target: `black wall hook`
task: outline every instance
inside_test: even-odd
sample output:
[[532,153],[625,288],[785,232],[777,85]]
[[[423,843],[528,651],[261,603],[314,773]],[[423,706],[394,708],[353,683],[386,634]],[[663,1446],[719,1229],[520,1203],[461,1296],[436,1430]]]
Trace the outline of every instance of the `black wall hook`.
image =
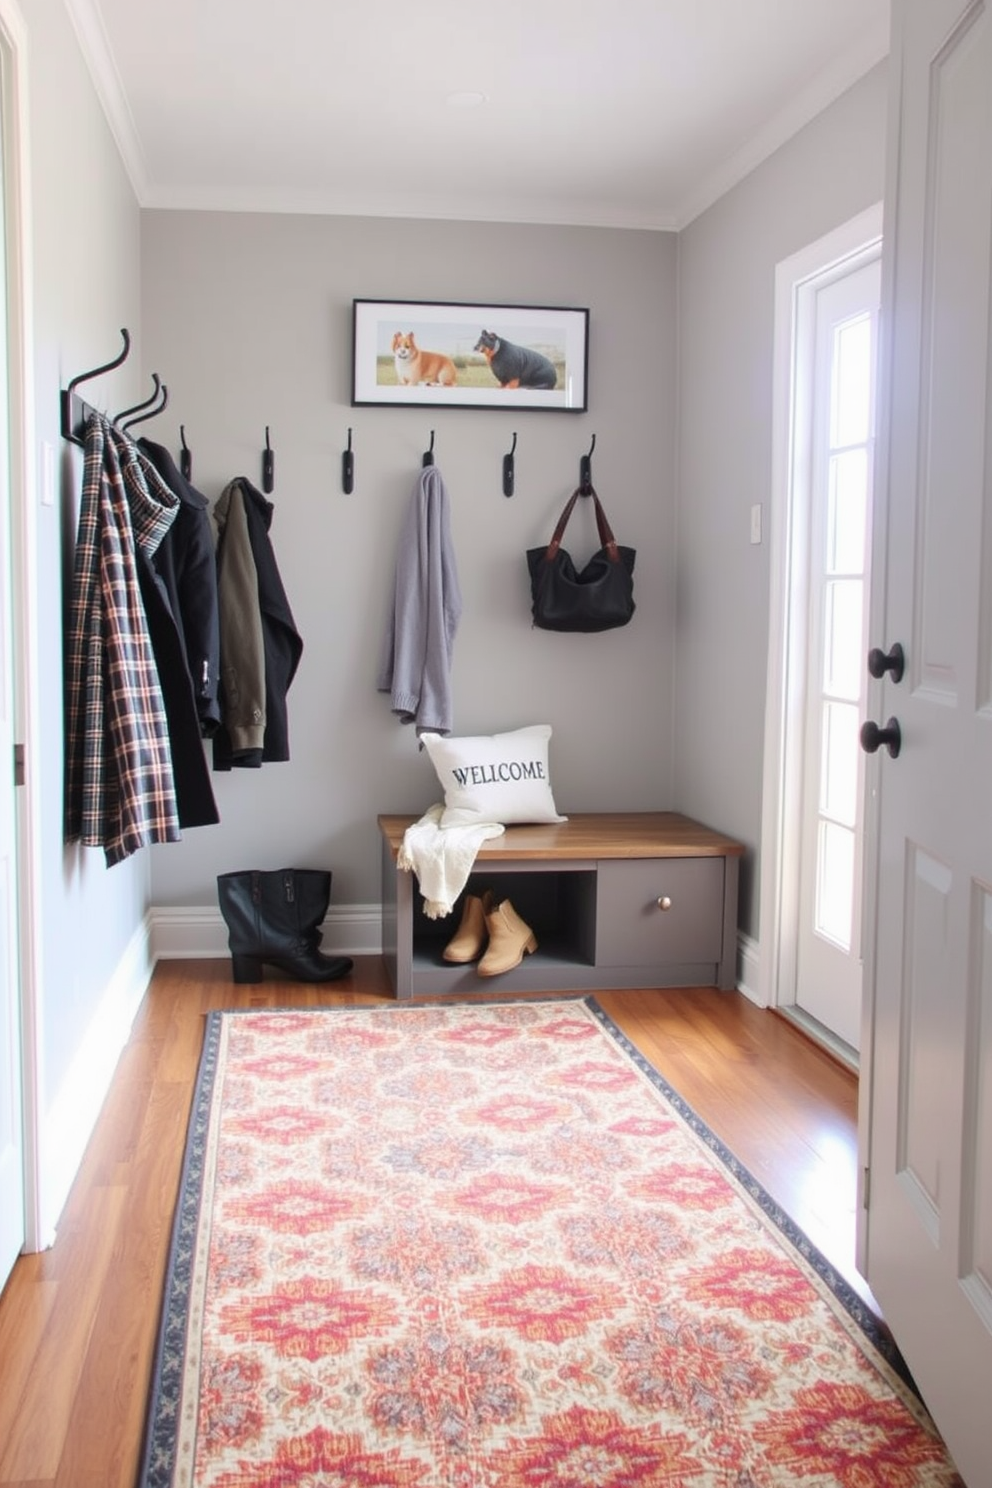
[[588,453],[580,458],[580,466],[579,487],[581,494],[588,495],[592,493],[591,457],[596,445],[596,435],[593,434]]
[[352,430],[349,426],[347,447],[342,453],[342,488],[345,494],[351,494],[354,488],[354,457],[352,449]]
[[433,466],[435,463],[434,454],[435,432],[432,428],[430,435],[430,444],[428,450],[424,452],[422,463],[424,467]]
[[180,460],[180,468],[182,476],[189,482],[192,477],[192,455],[186,441],[184,425],[180,424],[181,447]]
[[85,445],[85,426],[94,409],[75,393],[76,387],[83,382],[115,369],[126,360],[130,349],[130,333],[125,327],[120,332],[123,342],[123,349],[115,358],[92,369],[76,375],[60,393],[60,429],[63,438],[79,445]]
[[157,416],[165,409],[168,403],[168,389],[166,384],[160,383],[159,389],[160,400],[155,406],[147,405],[147,410],[127,419],[121,426],[124,431],[128,431],[134,425]]
[[517,434],[514,430],[512,448],[503,458],[503,493],[505,497],[512,497],[514,493],[515,477],[514,455],[517,442]]
[[162,392],[162,383],[158,373],[152,372],[153,392],[150,397],[120,412],[114,416],[113,423],[125,429],[125,420],[130,420],[132,415],[142,413],[155,405]]
[[263,491],[269,495],[274,489],[274,452],[271,447],[270,440],[270,428],[266,425],[265,434],[265,448],[262,453],[262,481]]

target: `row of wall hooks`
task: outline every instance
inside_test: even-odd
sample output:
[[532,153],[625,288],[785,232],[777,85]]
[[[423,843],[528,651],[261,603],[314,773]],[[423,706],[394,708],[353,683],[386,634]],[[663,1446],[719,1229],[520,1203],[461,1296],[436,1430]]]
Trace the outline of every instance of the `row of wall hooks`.
[[[114,370],[123,364],[130,351],[131,339],[127,328],[121,328],[123,348],[114,359],[73,377],[60,395],[60,421],[62,438],[81,446],[85,444],[85,425],[95,410],[75,391],[80,384]],[[156,373],[152,373],[153,391],[151,397],[119,413],[112,421],[126,430],[135,424],[155,417],[164,411],[168,403],[168,389]],[[342,488],[346,495],[354,491],[355,461],[353,446],[353,430],[349,426],[347,447],[342,453]],[[271,444],[269,425],[265,429],[265,443],[262,453],[262,489],[268,495],[274,490],[274,451]],[[502,487],[504,496],[512,498],[515,488],[515,454],[518,436],[514,430],[511,450],[502,457]],[[580,458],[579,490],[584,495],[592,494],[591,459],[597,439],[593,433],[589,451]],[[192,453],[186,441],[185,424],[180,424],[180,468],[185,480],[192,478]],[[435,430],[431,429],[429,448],[423,453],[422,465],[427,467],[435,464]]]
[[[342,488],[345,494],[350,494],[354,491],[355,468],[355,457],[353,447],[353,429],[348,427],[347,447],[342,451]],[[515,454],[518,435],[514,430],[510,450],[503,456],[502,469],[502,487],[504,496],[512,498],[515,488]],[[596,445],[596,435],[593,433],[589,451],[580,460],[579,488],[582,495],[592,495],[591,457]],[[429,446],[421,459],[424,468],[435,464],[435,431],[431,429]],[[266,434],[268,444],[268,428]]]
[[[98,366],[76,375],[60,393],[60,428],[63,439],[80,446],[85,444],[86,425],[96,410],[75,391],[81,384],[116,369],[126,361],[131,347],[131,337],[127,328],[121,328],[123,347],[117,356]],[[152,372],[153,392],[151,397],[117,414],[112,421],[124,430],[161,414],[168,404],[168,389],[157,373]],[[270,439],[270,427],[265,427],[265,447],[262,452],[262,487],[269,495],[274,487],[274,453]],[[185,479],[190,480],[192,475],[192,453],[186,441],[185,426],[180,424],[181,451],[180,468]]]

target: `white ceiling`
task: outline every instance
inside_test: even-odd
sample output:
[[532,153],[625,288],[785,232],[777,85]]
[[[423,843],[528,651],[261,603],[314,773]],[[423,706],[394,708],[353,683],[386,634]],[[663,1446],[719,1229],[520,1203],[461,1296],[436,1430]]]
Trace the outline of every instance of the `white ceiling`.
[[[887,53],[889,0],[315,0],[65,0],[140,202],[143,206],[344,213],[674,229],[681,228]],[[473,107],[449,95],[484,95]]]

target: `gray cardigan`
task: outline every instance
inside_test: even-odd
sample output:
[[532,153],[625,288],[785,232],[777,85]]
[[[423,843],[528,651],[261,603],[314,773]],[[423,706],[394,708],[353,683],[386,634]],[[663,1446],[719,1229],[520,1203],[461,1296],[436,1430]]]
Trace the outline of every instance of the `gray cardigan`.
[[454,639],[462,608],[450,529],[449,500],[441,474],[435,465],[422,469],[410,501],[400,535],[391,610],[381,652],[377,689],[390,694],[391,707],[404,723],[414,722],[418,733],[426,731],[449,735],[454,721],[450,670]]

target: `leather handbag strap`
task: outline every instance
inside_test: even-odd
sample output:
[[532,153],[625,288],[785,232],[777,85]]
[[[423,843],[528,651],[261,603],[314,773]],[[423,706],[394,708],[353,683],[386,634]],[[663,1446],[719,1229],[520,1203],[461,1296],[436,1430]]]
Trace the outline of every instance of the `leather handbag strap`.
[[601,545],[612,562],[619,562],[620,558],[615,538],[597,493],[592,487],[578,487],[572,494],[561,514],[545,554],[545,561],[552,561],[560,548],[564,533],[577,499],[580,495],[591,496],[595,506],[597,526]]

